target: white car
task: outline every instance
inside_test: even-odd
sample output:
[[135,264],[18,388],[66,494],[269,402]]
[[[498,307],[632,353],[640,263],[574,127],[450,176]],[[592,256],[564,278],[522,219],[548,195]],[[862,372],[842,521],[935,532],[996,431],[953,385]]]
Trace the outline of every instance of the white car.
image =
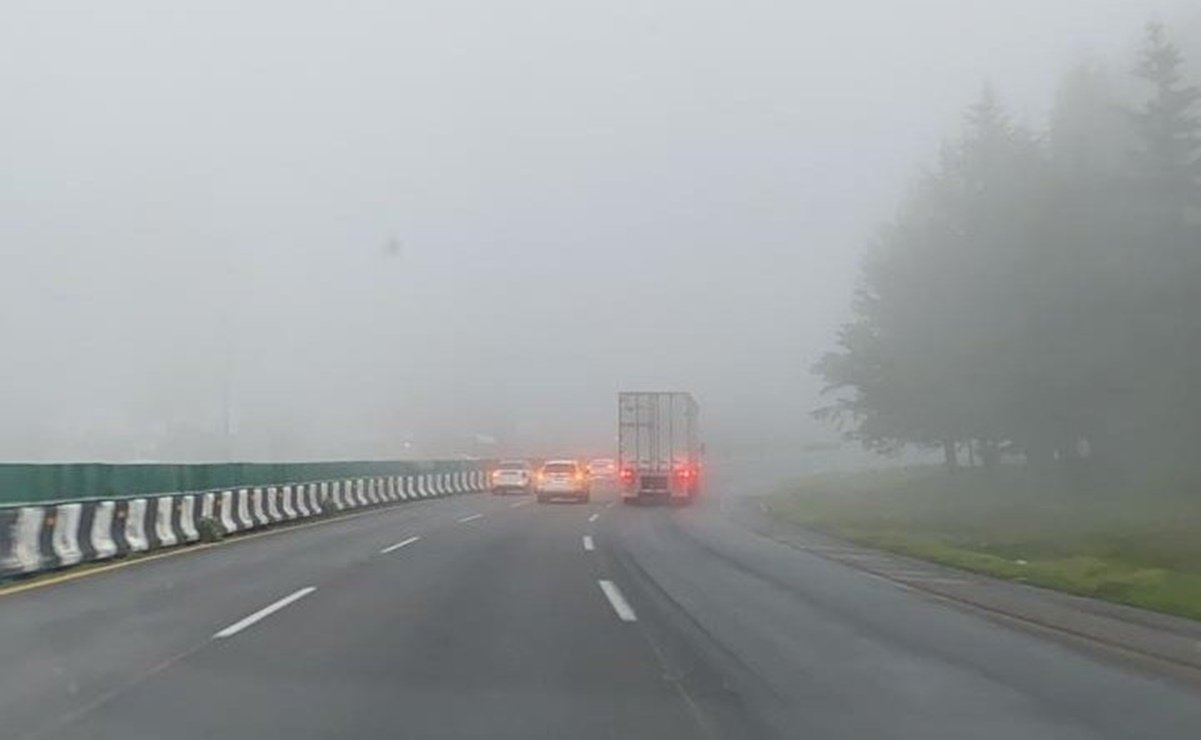
[[492,472],[490,482],[491,492],[495,495],[513,492],[529,494],[533,488],[534,480],[533,468],[529,462],[522,460],[502,460]]
[[590,502],[590,486],[588,477],[583,467],[577,460],[548,460],[539,471],[536,487],[537,499],[541,504],[555,498],[570,498],[583,503]]

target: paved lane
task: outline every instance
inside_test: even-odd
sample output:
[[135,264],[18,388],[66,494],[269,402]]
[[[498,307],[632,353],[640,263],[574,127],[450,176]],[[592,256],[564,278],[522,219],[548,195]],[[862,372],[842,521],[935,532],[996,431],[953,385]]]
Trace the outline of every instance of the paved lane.
[[328,522],[238,539],[207,550],[183,553],[0,598],[0,737],[19,737],[69,712],[90,705],[116,688],[144,679],[148,673],[193,650],[204,648],[215,631],[317,578],[328,581],[370,559],[382,547],[417,529],[430,533],[454,526],[459,516],[504,505],[487,497],[468,496],[411,503]]
[[136,566],[0,600],[0,712],[6,737],[34,731],[54,738],[345,737],[680,738],[711,737],[925,738],[1189,738],[1201,724],[1201,699],[1188,688],[1126,671],[1051,642],[968,614],[860,572],[755,535],[727,520],[716,501],[690,509],[613,507],[602,497],[590,505],[516,505],[527,499],[468,496],[424,503]]
[[691,635],[691,650],[708,654],[747,704],[747,712],[767,722],[778,737],[859,738],[1179,738],[1192,736],[1201,724],[1201,696],[1182,686],[1135,674],[1039,637],[998,624],[853,569],[767,539],[752,536],[708,507],[686,510],[625,511],[607,522],[599,537],[611,543],[615,569],[624,570],[632,599],[655,605],[677,634]]
[[147,721],[188,728],[187,737],[377,737],[403,735],[413,737],[697,737],[698,726],[636,631],[616,617],[598,586],[596,568],[578,542],[587,509],[576,505],[512,510],[468,520],[397,552],[382,554],[317,586],[318,591],[232,638],[192,654],[153,681],[145,682],[95,711],[63,736],[129,738]]

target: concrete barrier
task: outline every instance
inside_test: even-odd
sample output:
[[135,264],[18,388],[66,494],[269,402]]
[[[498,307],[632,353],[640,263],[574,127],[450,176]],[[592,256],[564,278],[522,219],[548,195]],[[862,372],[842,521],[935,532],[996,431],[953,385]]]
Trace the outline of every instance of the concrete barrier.
[[462,469],[448,472],[427,472],[354,478],[98,500],[57,502],[51,504],[0,507],[0,579],[198,542],[200,520],[215,520],[230,534],[366,507],[383,506],[435,497],[481,491],[486,478],[482,469]]

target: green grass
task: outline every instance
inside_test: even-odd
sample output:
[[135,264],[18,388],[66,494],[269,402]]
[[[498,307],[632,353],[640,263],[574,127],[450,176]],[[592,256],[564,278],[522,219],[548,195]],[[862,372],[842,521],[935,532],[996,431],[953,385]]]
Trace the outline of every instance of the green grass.
[[794,482],[770,498],[771,511],[783,519],[859,543],[971,571],[1194,618],[1201,619],[1201,489],[1133,489],[1102,485],[1083,485],[1033,479],[1020,470],[1002,470],[990,475],[973,470],[951,474],[933,468],[909,468],[820,476]]

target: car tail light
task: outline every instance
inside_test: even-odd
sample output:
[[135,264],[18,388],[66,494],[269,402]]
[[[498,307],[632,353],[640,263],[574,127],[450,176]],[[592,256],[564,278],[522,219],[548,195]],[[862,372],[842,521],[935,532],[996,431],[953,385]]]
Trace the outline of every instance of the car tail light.
[[634,481],[635,474],[633,468],[623,468],[620,472],[620,478],[623,483],[629,484]]

